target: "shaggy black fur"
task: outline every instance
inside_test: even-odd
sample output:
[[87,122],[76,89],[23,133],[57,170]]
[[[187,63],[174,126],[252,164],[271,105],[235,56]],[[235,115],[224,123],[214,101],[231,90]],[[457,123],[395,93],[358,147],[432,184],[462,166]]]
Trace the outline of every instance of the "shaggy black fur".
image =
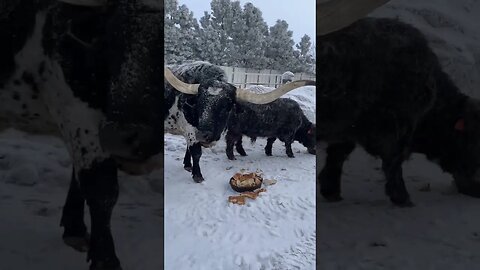
[[122,158],[143,161],[160,152],[163,147],[162,140],[157,139],[162,136],[161,114],[163,101],[161,91],[163,66],[161,60],[163,56],[163,39],[162,35],[163,23],[162,10],[145,5],[140,1],[124,1],[113,2],[105,7],[96,8],[76,6],[61,3],[56,5],[49,13],[44,30],[43,44],[48,55],[55,58],[60,62],[67,82],[76,96],[90,105],[103,111],[107,118],[100,132],[101,145],[113,154]]
[[363,146],[367,152],[382,159],[382,168],[386,177],[386,192],[394,204],[406,206],[412,205],[402,177],[402,162],[413,152],[425,153],[428,158],[438,162],[444,170],[453,174],[460,192],[479,197],[480,193],[479,171],[480,165],[480,102],[471,99],[460,93],[447,74],[443,72],[436,56],[430,48],[423,34],[413,27],[393,19],[383,19],[367,18],[359,21],[344,29],[318,38],[318,61],[317,65],[319,76],[317,82],[317,140],[329,142],[327,161],[319,176],[322,195],[329,200],[340,200],[340,177],[343,163],[357,143]]
[[234,144],[238,153],[243,156],[247,155],[242,145],[242,135],[245,135],[254,140],[258,137],[264,137],[268,138],[267,145],[265,148],[266,155],[272,156],[272,145],[276,138],[278,138],[285,143],[287,157],[294,157],[291,146],[294,140],[298,141],[307,147],[309,153],[315,154],[315,134],[314,136],[315,125],[308,120],[296,101],[286,98],[281,98],[266,105],[260,105],[242,102],[238,102],[232,112],[227,125],[228,131],[226,135],[227,146],[226,151],[227,156],[230,160],[234,160],[233,148]]

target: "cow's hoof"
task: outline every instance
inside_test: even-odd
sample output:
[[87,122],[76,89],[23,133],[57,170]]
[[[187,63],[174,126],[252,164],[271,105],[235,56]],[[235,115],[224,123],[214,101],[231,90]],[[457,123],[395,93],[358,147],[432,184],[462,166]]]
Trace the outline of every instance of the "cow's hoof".
[[118,261],[119,260],[112,262],[102,262],[92,263],[89,269],[90,270],[122,270],[122,269]]
[[72,236],[64,236],[63,239],[64,243],[67,245],[80,252],[87,252],[89,248],[89,234],[87,233],[84,237]]
[[290,158],[294,158],[296,157],[292,154],[293,155],[286,155]]
[[184,169],[189,172],[193,172],[191,171],[193,170],[191,166],[190,167],[188,166],[184,166]]
[[403,200],[397,200],[391,199],[392,202],[395,206],[403,208],[414,207],[415,205],[409,200],[411,199]]
[[329,202],[338,202],[343,200],[343,199],[339,193],[334,193],[336,194],[322,194],[322,195],[328,203]]
[[200,183],[204,181],[204,180],[203,176],[193,176],[193,179],[196,183]]
[[227,155],[227,158],[230,160],[236,160],[235,156],[233,154],[231,155]]

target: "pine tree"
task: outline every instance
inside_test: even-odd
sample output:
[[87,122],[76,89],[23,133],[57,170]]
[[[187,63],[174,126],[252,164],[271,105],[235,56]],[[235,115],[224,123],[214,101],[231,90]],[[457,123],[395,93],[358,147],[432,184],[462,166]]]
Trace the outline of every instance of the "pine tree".
[[294,50],[293,48],[294,42],[292,38],[293,32],[288,29],[288,23],[283,20],[277,20],[276,24],[270,28],[270,33],[267,39],[268,43],[266,50],[266,55],[269,59],[270,67],[274,69],[281,70],[291,70],[295,60],[294,55]]
[[199,43],[199,54],[200,60],[207,61],[213,64],[220,65],[226,64],[226,60],[227,56],[224,52],[220,39],[221,33],[212,25],[211,21],[211,17],[209,13],[205,12],[203,17],[200,19],[200,23],[201,27],[198,31]]
[[197,20],[193,17],[193,13],[188,9],[186,5],[178,6],[177,0],[165,0],[165,24],[164,29],[165,33],[164,48],[165,62],[169,64],[184,62],[188,60],[194,60],[199,58],[198,35],[198,30],[199,26]]
[[268,64],[267,59],[265,56],[265,51],[267,44],[268,26],[264,20],[261,11],[250,3],[244,5],[241,19],[239,18],[236,29],[232,29],[236,34],[233,41],[235,45],[236,51],[233,55],[235,58],[235,62],[239,67],[256,68],[260,69],[267,68]]
[[[231,35],[234,24],[240,14],[237,13],[241,10],[238,2],[235,4],[228,0],[212,0],[211,5],[211,14],[205,12],[201,20],[202,29],[199,34],[201,42],[202,50],[207,49],[207,51],[202,53],[204,58],[214,64],[223,65],[231,65],[233,61],[231,56],[234,51],[233,37]],[[207,46],[208,48],[202,47]]]
[[314,64],[313,57],[311,54],[311,45],[312,45],[310,37],[308,35],[304,35],[301,39],[301,41],[297,44],[296,45],[297,50],[295,52],[296,66],[296,70],[299,71],[303,72],[307,72],[311,71],[312,64]]

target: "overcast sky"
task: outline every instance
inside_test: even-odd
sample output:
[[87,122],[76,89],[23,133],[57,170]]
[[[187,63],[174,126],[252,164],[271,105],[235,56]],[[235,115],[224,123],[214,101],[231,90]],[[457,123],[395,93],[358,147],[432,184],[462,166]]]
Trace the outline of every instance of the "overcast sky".
[[[293,38],[296,44],[300,41],[301,37],[305,34],[309,35],[313,44],[315,37],[315,0],[298,0],[294,1],[290,0],[240,0],[241,6],[243,7],[245,3],[251,3],[262,11],[262,15],[269,27],[274,25],[277,19],[283,19],[289,24],[289,30],[293,31]],[[205,11],[211,12],[209,0],[178,0],[179,5],[185,4],[194,14],[198,21],[202,17]]]

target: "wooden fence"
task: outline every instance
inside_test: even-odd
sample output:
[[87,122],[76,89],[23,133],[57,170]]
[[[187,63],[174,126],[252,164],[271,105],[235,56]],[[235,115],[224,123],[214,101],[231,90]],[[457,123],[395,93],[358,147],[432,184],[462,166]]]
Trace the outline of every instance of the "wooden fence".
[[[279,87],[282,83],[282,74],[287,71],[282,71],[266,69],[254,69],[233,67],[219,66],[227,73],[228,81],[238,87],[242,87],[243,88],[249,85],[261,85],[271,87]],[[315,74],[299,73],[294,73],[294,80],[315,80]]]

